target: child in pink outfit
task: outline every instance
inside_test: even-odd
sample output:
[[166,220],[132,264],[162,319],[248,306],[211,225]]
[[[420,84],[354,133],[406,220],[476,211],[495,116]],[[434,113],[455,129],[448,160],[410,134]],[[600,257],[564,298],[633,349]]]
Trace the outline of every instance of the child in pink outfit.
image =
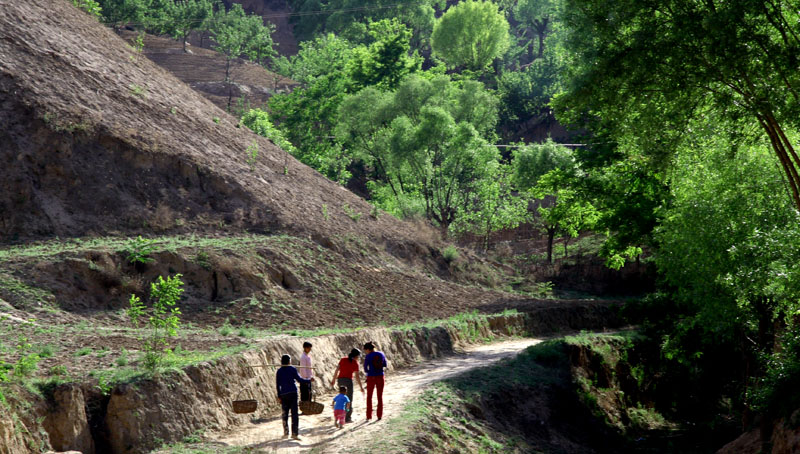
[[346,413],[350,406],[350,399],[346,396],[347,388],[344,386],[339,386],[339,394],[336,395],[333,400],[333,406],[335,425],[338,428],[344,427]]

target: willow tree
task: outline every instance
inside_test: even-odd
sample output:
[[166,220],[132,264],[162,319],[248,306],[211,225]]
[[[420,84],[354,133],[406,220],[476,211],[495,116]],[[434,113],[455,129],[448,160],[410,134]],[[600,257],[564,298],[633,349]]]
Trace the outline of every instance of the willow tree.
[[489,1],[477,1],[470,0],[460,3],[450,8],[436,21],[431,39],[431,43],[434,54],[442,58],[450,68],[463,66],[470,70],[480,71],[487,67],[496,58],[502,56],[509,46],[509,25],[505,17],[496,4]]
[[565,120],[575,122],[598,121],[614,135],[632,138],[634,145],[656,164],[668,162],[678,144],[688,136],[687,125],[710,109],[725,116],[731,126],[728,132],[733,138],[754,129],[766,135],[782,169],[795,206],[800,210],[800,159],[787,133],[800,126],[800,27],[799,2],[776,0],[757,1],[747,0],[688,2],[684,0],[622,0],[611,2],[600,0],[566,0],[562,18],[570,32],[566,43],[569,57],[566,93],[556,99],[557,110]]

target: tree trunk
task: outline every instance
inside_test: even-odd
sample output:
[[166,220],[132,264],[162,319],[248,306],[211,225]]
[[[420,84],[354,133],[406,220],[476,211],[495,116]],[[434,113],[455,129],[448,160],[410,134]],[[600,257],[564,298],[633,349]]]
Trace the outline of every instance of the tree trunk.
[[555,233],[555,228],[548,228],[547,231],[548,238],[547,249],[547,260],[549,264],[553,265],[553,245]]

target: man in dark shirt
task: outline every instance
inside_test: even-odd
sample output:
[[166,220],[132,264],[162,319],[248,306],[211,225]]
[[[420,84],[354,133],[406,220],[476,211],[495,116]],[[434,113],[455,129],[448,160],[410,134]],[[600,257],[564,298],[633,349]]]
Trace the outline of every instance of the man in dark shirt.
[[281,365],[276,374],[276,384],[278,396],[281,402],[282,410],[282,417],[284,432],[284,436],[289,436],[288,418],[291,411],[292,423],[292,438],[299,439],[298,395],[297,388],[294,381],[302,383],[310,384],[313,379],[308,380],[301,377],[296,368],[290,365],[291,358],[287,353],[281,357]]

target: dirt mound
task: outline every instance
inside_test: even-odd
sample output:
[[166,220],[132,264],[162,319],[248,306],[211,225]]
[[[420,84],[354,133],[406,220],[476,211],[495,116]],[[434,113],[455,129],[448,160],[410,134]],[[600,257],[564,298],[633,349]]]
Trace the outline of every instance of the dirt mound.
[[406,224],[388,216],[369,216],[372,206],[292,158],[265,139],[237,127],[237,121],[146,58],[141,58],[125,41],[68,2],[37,1],[8,3],[0,12],[0,95],[0,139],[5,145],[0,152],[0,243],[46,236],[76,236],[106,233],[168,231],[286,231],[323,238],[338,234],[353,234],[393,244],[416,243],[415,231]]

